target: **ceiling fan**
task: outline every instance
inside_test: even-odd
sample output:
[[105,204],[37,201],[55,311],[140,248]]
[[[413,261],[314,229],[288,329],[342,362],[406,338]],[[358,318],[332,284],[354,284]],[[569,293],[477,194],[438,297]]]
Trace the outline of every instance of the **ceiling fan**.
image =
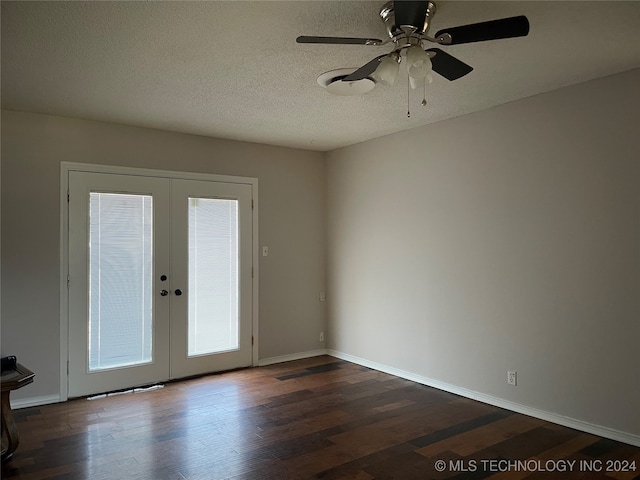
[[430,71],[433,71],[451,81],[458,79],[471,72],[473,68],[439,48],[423,48],[423,41],[444,46],[525,36],[529,33],[529,21],[524,15],[442,29],[431,36],[429,30],[436,11],[436,4],[430,1],[413,1],[397,0],[387,2],[379,12],[389,38],[385,40],[368,38],[309,36],[298,36],[296,42],[302,44],[335,44],[381,46],[393,43],[393,49],[390,53],[378,56],[350,74],[342,76],[339,80],[348,83],[370,78],[386,84],[393,84],[397,75],[403,52],[407,66],[410,84],[413,89],[421,83],[431,81]]

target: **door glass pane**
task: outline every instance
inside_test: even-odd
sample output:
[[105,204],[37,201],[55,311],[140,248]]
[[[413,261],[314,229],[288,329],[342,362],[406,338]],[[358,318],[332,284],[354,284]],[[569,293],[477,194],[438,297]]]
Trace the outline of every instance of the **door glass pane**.
[[89,370],[93,371],[152,362],[152,267],[153,253],[152,230],[152,197],[147,195],[96,193],[90,194],[90,225],[89,318]]
[[188,273],[189,277],[188,300],[188,356],[207,354],[239,349],[238,318],[238,200],[199,198],[189,197],[189,232]]

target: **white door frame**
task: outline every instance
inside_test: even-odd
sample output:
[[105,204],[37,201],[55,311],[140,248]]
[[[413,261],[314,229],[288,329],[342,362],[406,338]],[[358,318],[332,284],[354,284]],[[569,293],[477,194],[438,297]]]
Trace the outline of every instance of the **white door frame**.
[[252,327],[253,335],[252,358],[252,365],[256,366],[259,362],[258,354],[259,350],[259,311],[258,296],[259,280],[258,189],[258,179],[256,178],[173,171],[68,162],[61,162],[60,193],[60,349],[60,401],[66,401],[68,397],[68,360],[69,348],[68,343],[69,309],[68,289],[69,261],[68,251],[69,235],[68,195],[69,187],[69,171],[133,175],[192,180],[200,180],[251,185],[252,190],[252,203],[253,207],[252,224],[252,262],[253,266],[252,285]]

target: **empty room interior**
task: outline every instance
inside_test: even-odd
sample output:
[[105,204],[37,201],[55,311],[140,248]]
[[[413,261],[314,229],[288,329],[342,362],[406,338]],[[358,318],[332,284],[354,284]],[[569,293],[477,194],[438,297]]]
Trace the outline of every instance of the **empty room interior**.
[[165,2],[1,1],[1,221],[2,477],[29,479],[215,479],[640,478],[640,2],[632,1],[245,1]]

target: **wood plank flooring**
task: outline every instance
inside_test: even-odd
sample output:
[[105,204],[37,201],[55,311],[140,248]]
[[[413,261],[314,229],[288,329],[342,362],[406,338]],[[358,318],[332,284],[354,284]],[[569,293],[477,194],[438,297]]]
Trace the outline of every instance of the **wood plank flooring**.
[[21,442],[12,460],[2,466],[2,479],[67,479],[214,480],[221,479],[274,480],[317,479],[331,480],[412,479],[572,479],[640,479],[640,449],[480,403],[340,360],[326,356],[243,370],[167,384],[158,390],[118,395],[94,400],[78,399],[63,403],[15,411]]

